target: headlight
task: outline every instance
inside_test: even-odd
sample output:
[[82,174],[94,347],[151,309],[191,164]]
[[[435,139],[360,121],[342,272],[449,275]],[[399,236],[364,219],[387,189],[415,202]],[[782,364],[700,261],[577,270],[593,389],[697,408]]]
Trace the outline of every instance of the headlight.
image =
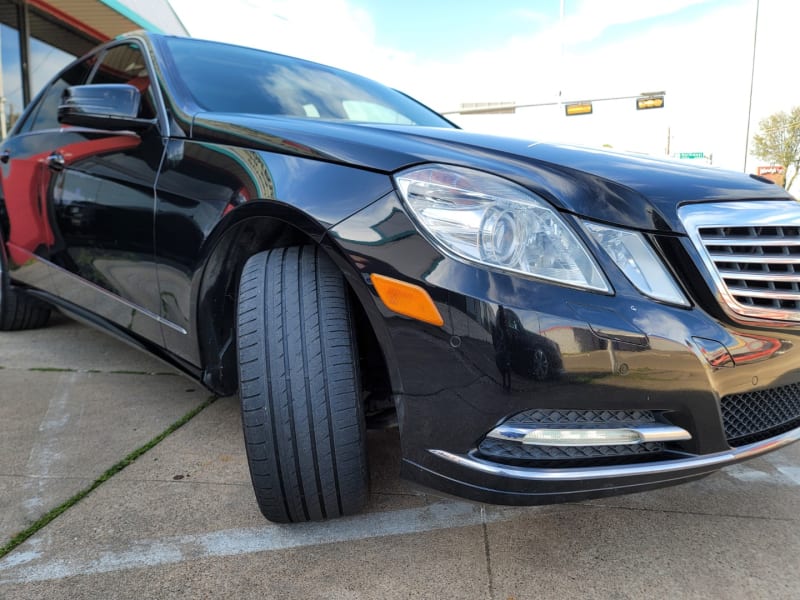
[[641,234],[636,232],[607,226],[591,222],[584,222],[584,225],[598,243],[608,254],[634,286],[646,296],[667,302],[684,306],[690,305],[661,261]]
[[395,176],[395,181],[402,196],[418,223],[442,249],[468,261],[507,271],[549,280],[564,284],[606,292],[610,292],[610,287],[589,252],[558,214],[543,200],[524,188],[499,177],[471,169],[442,165],[427,165],[410,169]]

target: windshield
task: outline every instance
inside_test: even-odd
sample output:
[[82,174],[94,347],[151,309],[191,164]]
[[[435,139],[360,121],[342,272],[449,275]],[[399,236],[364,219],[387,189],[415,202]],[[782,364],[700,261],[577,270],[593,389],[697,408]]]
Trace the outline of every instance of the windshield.
[[263,114],[390,124],[453,127],[444,118],[403,94],[363,77],[333,68],[281,55],[240,47],[184,38],[165,38],[176,68],[176,72],[197,105],[206,111]]

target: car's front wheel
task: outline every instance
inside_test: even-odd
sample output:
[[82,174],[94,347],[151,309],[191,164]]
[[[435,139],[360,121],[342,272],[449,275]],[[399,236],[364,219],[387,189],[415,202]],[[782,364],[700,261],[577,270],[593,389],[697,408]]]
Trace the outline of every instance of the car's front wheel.
[[[50,308],[45,304],[37,299],[26,295],[22,292],[11,287],[2,250],[0,250],[0,331],[21,330],[42,327],[47,323],[50,315]],[[3,244],[2,237],[0,237],[0,244]]]
[[356,347],[347,291],[341,274],[324,253],[312,246],[273,249],[252,256],[245,265],[239,287],[237,334],[240,392],[245,443],[252,481],[259,506],[265,517],[274,522],[298,522],[338,517],[358,512],[366,502],[368,486],[364,421]]

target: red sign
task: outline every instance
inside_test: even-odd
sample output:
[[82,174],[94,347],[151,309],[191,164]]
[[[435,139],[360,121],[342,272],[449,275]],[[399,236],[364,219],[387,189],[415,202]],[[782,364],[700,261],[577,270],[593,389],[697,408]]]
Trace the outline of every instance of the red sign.
[[768,179],[781,186],[785,186],[785,168],[780,165],[775,165],[773,166],[761,166],[757,167],[757,175]]

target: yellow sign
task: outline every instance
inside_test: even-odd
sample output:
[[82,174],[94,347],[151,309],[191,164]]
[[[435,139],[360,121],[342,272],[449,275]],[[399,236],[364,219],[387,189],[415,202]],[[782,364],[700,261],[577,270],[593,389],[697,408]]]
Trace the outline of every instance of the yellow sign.
[[658,96],[651,96],[641,97],[637,98],[636,104],[637,110],[641,110],[659,108],[663,108],[665,103],[665,99],[663,95]]
[[581,102],[577,103],[566,104],[565,107],[566,115],[568,116],[590,114],[593,112],[592,102]]

